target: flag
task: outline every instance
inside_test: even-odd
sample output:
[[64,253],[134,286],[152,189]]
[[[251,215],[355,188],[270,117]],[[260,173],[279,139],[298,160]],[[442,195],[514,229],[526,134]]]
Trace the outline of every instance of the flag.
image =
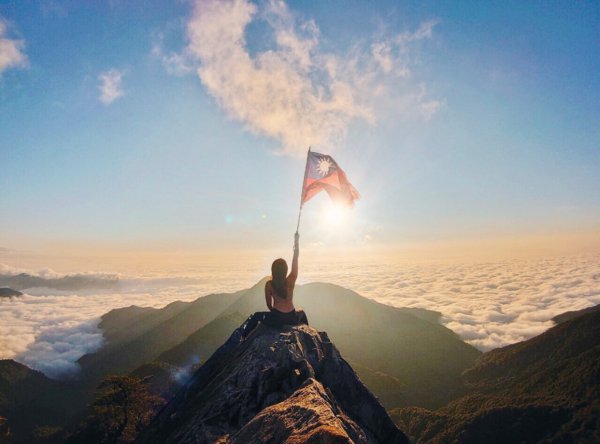
[[333,201],[351,205],[361,196],[348,180],[344,172],[330,156],[310,151],[309,150],[307,161],[301,203],[302,205],[324,189]]

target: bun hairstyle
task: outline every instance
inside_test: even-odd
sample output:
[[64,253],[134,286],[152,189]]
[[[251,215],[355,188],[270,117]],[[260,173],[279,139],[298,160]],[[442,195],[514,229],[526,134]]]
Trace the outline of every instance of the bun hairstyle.
[[275,291],[280,298],[287,299],[287,280],[286,280],[288,269],[287,263],[284,259],[280,258],[275,260],[272,264],[271,270],[272,274],[272,286]]

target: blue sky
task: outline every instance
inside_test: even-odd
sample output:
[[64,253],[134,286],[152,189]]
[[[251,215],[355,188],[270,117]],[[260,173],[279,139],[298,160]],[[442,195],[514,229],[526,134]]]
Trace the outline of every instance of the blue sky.
[[[363,197],[342,225],[330,222],[326,195],[306,205],[301,230],[304,242],[328,245],[352,244],[399,245],[406,243],[562,233],[599,233],[600,220],[600,4],[594,2],[344,2],[236,3],[137,1],[106,2],[0,1],[0,212],[0,246],[17,249],[54,248],[61,245],[151,248],[229,249],[287,246],[295,227],[306,145],[333,155]],[[236,40],[236,28],[245,41]]]

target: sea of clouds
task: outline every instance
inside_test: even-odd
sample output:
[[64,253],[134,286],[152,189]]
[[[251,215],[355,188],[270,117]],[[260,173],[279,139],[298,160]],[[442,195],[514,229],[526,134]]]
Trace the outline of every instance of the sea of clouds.
[[[423,308],[442,312],[441,322],[475,347],[485,351],[530,338],[543,332],[553,325],[552,317],[567,311],[582,309],[600,303],[600,254],[548,258],[504,260],[491,262],[427,262],[391,261],[384,258],[303,263],[301,283],[316,281],[335,283],[354,290],[362,295],[393,306]],[[119,290],[66,292],[44,288],[28,289],[22,297],[0,300],[0,358],[12,358],[55,378],[75,375],[78,370],[76,362],[82,355],[95,351],[104,344],[102,334],[97,326],[101,315],[112,309],[131,305],[162,307],[175,300],[190,301],[210,293],[231,292],[251,286],[269,271],[260,264],[229,264],[221,266],[202,267],[187,276],[155,276],[149,277],[121,276]],[[22,271],[3,265],[0,272],[6,274]],[[55,277],[56,273],[44,269],[41,274]]]
[[547,258],[506,260],[490,262],[448,263],[391,263],[344,267],[344,275],[332,271],[324,280],[349,287],[361,294],[383,303],[400,307],[414,307],[435,310],[442,313],[441,322],[460,336],[465,341],[484,351],[525,340],[541,333],[554,325],[551,319],[558,314],[600,304],[600,255],[582,255]]

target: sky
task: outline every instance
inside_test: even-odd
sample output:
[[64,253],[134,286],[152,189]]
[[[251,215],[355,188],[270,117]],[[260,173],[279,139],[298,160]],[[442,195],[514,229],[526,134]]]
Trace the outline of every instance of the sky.
[[287,246],[295,229],[306,149],[331,154],[363,197],[352,211],[333,212],[326,196],[319,196],[305,205],[300,229],[303,245],[332,249],[348,247],[404,249],[407,245],[482,242],[535,239],[536,245],[554,242],[584,250],[600,244],[600,2],[480,2],[244,1],[0,1],[0,247],[10,250],[62,251],[165,250],[230,251]]

